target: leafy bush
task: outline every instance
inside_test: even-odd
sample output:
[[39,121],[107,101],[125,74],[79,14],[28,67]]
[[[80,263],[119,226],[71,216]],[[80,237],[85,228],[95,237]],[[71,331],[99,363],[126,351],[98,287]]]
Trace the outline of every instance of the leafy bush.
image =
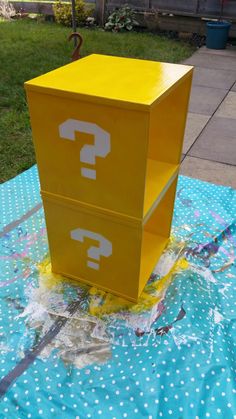
[[108,17],[108,21],[105,25],[105,29],[117,32],[124,30],[132,31],[133,27],[138,25],[138,22],[135,20],[134,15],[134,11],[127,6],[125,6],[121,8],[116,10]]
[[[71,3],[65,3],[60,0],[57,0],[53,7],[56,22],[64,25],[65,26],[72,26],[72,8]],[[76,0],[75,4],[76,14],[76,24],[78,25],[82,25],[86,23],[87,18],[93,14],[93,9],[87,9],[83,0]]]

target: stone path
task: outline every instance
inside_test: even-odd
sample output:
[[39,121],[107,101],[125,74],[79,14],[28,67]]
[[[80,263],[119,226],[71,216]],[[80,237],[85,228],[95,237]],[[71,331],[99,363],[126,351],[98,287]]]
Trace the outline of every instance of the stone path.
[[202,47],[188,59],[183,63],[195,66],[187,123],[185,134],[183,152],[183,158],[181,168],[181,174],[219,184],[231,186],[236,189],[236,47],[231,47],[225,50],[212,50]]

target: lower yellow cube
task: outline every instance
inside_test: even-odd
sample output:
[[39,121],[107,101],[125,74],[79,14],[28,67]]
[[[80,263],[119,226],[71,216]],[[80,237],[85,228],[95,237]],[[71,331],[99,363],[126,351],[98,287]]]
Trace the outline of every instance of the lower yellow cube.
[[53,272],[61,274],[106,290],[130,300],[136,302],[144,287],[150,275],[168,240],[170,229],[177,178],[176,177],[162,199],[149,217],[142,221],[137,219],[110,212],[104,209],[94,207],[90,205],[47,192],[42,192]]

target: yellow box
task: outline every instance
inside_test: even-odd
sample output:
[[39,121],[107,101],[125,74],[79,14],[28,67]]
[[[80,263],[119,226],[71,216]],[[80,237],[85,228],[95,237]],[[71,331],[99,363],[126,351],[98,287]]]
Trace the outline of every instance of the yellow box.
[[26,87],[30,111],[31,122],[42,190],[112,211],[115,214],[123,214],[142,220],[151,212],[176,176],[179,168],[184,131],[192,74],[192,68],[188,66],[98,55],[91,55],[26,83]]
[[26,83],[33,135],[42,191],[53,271],[107,290],[133,301],[137,300],[169,238],[182,145],[193,69],[186,66],[98,55],[92,55]]
[[[128,216],[114,216],[109,211],[101,210],[95,210],[86,204],[82,205],[73,200],[48,193],[42,193],[44,205],[52,266],[53,271],[109,291],[136,302],[168,240],[170,229],[177,178],[146,222],[137,221]],[[160,218],[162,222],[158,222]]]

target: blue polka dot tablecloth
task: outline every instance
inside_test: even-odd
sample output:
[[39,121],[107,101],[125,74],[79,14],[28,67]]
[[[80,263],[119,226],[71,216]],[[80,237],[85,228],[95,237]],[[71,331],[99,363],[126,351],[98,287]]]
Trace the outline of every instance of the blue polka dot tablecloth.
[[61,418],[65,419],[106,418],[187,418],[236,418],[236,270],[235,266],[236,244],[236,193],[233,189],[183,177],[179,178],[172,229],[171,239],[153,272],[138,303],[133,304],[112,295],[52,274],[42,205],[40,197],[37,168],[35,166],[1,186],[0,263],[1,272],[0,291],[1,308],[0,315],[0,418]]

